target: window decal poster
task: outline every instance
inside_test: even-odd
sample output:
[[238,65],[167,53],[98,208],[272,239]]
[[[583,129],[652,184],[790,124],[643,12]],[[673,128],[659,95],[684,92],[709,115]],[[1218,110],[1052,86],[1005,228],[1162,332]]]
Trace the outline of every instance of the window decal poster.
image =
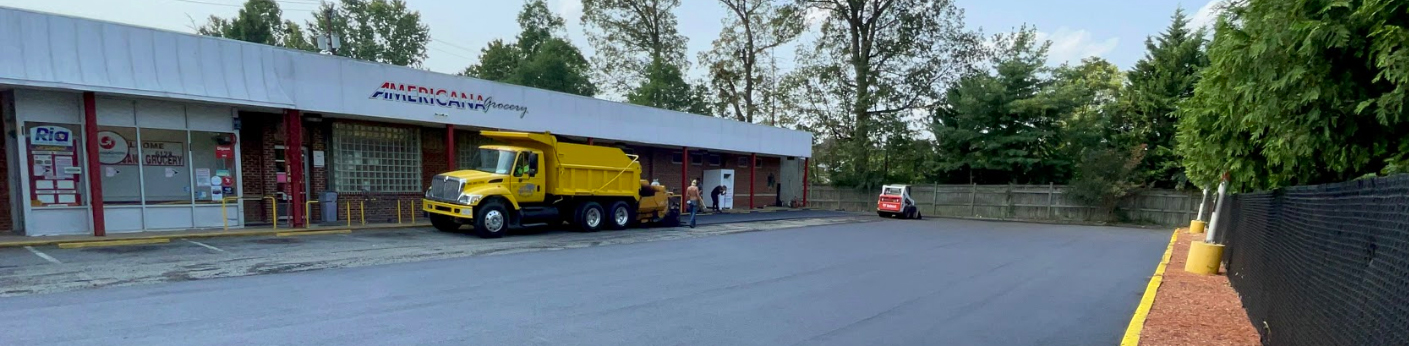
[[27,138],[28,153],[31,170],[29,175],[31,191],[31,205],[36,207],[55,206],[77,206],[82,205],[79,187],[83,172],[82,167],[77,166],[77,139],[73,130],[77,125],[43,125],[30,127]]

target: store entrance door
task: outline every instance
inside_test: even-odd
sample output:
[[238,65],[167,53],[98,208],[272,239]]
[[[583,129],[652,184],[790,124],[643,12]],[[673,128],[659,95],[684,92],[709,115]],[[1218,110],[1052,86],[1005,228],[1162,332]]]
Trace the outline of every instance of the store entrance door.
[[[290,215],[293,208],[305,208],[305,205],[293,205],[293,197],[290,193],[291,189],[289,182],[290,177],[287,160],[287,147],[283,145],[275,145],[275,161],[276,198],[279,202],[276,220],[281,225],[292,225]],[[301,149],[303,168],[302,184],[303,188],[301,192],[304,201],[309,201],[311,183],[309,147],[305,146]]]

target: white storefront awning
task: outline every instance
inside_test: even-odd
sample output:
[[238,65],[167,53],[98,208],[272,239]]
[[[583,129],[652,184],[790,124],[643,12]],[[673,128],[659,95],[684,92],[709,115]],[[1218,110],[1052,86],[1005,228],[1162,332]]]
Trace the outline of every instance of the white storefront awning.
[[0,9],[0,49],[0,84],[19,86],[81,90],[112,94],[180,99],[262,107],[286,108],[394,120],[526,131],[549,131],[559,134],[652,144],[786,156],[811,157],[811,133],[647,107],[384,64],[304,52],[251,43],[2,7]]

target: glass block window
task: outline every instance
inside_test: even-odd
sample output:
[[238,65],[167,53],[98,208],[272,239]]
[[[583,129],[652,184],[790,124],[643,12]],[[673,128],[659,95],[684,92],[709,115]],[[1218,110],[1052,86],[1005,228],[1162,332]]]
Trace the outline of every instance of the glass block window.
[[456,147],[456,169],[464,170],[473,168],[479,163],[478,152],[478,146],[487,145],[502,144],[489,138],[481,136],[478,131],[457,131],[455,135]]
[[420,192],[422,175],[421,143],[418,129],[338,122],[333,124],[333,149],[334,163],[333,172],[335,188],[337,192]]

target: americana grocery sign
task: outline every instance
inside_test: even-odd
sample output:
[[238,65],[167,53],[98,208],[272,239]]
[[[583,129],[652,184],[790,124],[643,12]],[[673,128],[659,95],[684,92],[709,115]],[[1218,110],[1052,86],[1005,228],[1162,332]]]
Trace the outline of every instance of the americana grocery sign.
[[487,113],[491,110],[501,110],[518,112],[520,119],[524,117],[528,110],[527,106],[497,102],[491,97],[486,97],[481,94],[475,94],[452,90],[435,88],[390,82],[385,82],[368,98],[436,106],[457,109],[477,110]]

